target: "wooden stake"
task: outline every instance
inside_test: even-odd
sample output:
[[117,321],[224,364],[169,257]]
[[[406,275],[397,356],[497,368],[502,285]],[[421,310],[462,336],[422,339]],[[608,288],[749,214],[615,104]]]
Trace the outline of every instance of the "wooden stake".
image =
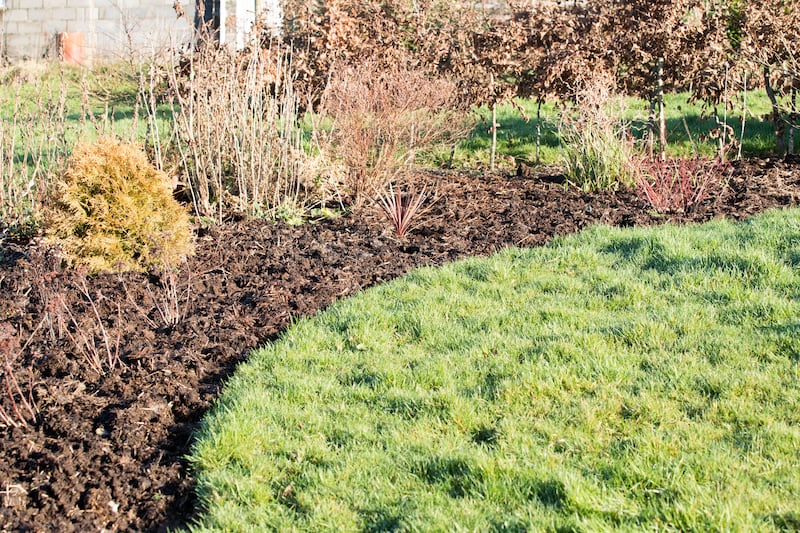
[[541,109],[542,101],[540,97],[537,102],[536,128],[536,151],[535,159],[536,165],[540,163],[541,125]]

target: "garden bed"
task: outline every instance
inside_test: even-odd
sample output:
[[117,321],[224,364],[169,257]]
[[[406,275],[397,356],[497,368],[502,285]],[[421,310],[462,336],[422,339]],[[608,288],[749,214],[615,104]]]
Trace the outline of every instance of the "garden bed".
[[[718,217],[745,218],[769,208],[800,204],[800,168],[796,163],[760,160],[737,164],[726,190],[685,215],[657,216],[631,191],[584,193],[573,187],[563,188],[557,169],[546,169],[528,177],[455,173],[421,175],[426,183],[437,183],[437,199],[406,238],[399,242],[375,205],[342,217],[315,221],[294,227],[261,220],[240,220],[198,229],[197,253],[170,286],[166,279],[138,274],[86,276],[59,268],[51,254],[32,245],[7,253],[0,269],[0,313],[17,333],[16,375],[23,390],[31,390],[38,413],[33,424],[0,428],[2,440],[0,530],[120,530],[160,531],[188,524],[194,513],[193,481],[185,460],[194,430],[226,379],[253,348],[276,337],[295,317],[307,316],[356,291],[394,278],[417,266],[442,264],[465,256],[486,255],[507,246],[534,246],[597,223],[621,226],[658,224],[666,221],[699,222]],[[118,357],[122,365],[99,375],[85,362],[94,354]],[[11,404],[4,395],[2,404],[8,412]]]

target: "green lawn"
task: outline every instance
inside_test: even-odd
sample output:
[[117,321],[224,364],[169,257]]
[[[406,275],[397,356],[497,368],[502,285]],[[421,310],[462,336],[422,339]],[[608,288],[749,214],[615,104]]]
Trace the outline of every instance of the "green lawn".
[[237,371],[200,430],[191,457],[203,511],[193,531],[797,531],[800,521],[800,210],[774,211],[743,223],[720,221],[698,226],[625,229],[596,227],[536,249],[511,249],[487,259],[471,259],[436,269],[423,269],[338,303],[316,317],[295,323],[280,340],[257,351]]
[[[706,155],[715,155],[717,149],[716,140],[708,135],[717,126],[711,109],[704,109],[700,103],[688,103],[689,93],[678,93],[665,95],[665,111],[669,146],[668,153],[678,156],[691,156],[696,148],[699,153]],[[497,161],[500,168],[515,168],[517,159],[533,163],[536,159],[536,126],[537,106],[534,100],[521,99],[517,102],[530,120],[526,121],[516,107],[509,104],[497,105],[498,131]],[[771,124],[763,118],[770,112],[769,102],[764,90],[747,93],[747,114],[742,150],[743,157],[762,157],[775,151],[775,140]],[[454,157],[454,166],[464,168],[486,167],[490,159],[491,135],[491,111],[485,107],[476,109],[479,123],[468,139],[459,144]],[[560,111],[552,102],[543,105],[540,111],[541,128],[540,161],[546,164],[554,164],[560,161],[561,153],[558,132]],[[622,105],[624,112],[622,119],[628,122],[635,136],[641,137],[647,129],[648,117],[648,102],[637,98],[625,98]],[[728,111],[727,123],[732,127],[737,141],[741,135],[743,110],[740,101]],[[450,153],[436,153],[434,159],[438,163],[448,162]],[[800,152],[800,135],[796,136],[796,152]],[[723,106],[718,109],[719,120],[723,121]],[[686,132],[686,125],[691,133],[691,140]]]
[[72,66],[54,63],[32,62],[0,68],[0,244],[6,226],[26,226],[34,224],[42,195],[63,167],[65,159],[72,151],[76,143],[92,141],[103,135],[113,135],[123,139],[152,143],[156,137],[165,143],[169,138],[172,123],[170,109],[164,105],[158,105],[157,131],[149,129],[147,115],[143,107],[137,104],[139,68],[146,69],[146,65],[136,67],[126,64],[100,66],[91,71]]

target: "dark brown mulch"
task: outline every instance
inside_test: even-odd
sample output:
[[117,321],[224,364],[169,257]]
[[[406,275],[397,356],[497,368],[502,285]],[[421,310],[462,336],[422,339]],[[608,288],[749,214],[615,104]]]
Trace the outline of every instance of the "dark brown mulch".
[[[687,216],[657,217],[630,191],[586,193],[559,185],[557,172],[529,177],[455,174],[425,175],[426,181],[439,181],[437,201],[406,240],[398,241],[374,206],[341,218],[293,227],[256,220],[241,220],[199,230],[197,254],[175,281],[181,316],[174,326],[163,318],[166,279],[139,274],[86,276],[60,268],[50,254],[31,245],[0,263],[0,323],[1,347],[11,359],[22,388],[33,397],[38,412],[35,422],[19,427],[0,427],[0,529],[12,531],[160,531],[185,525],[195,514],[192,475],[184,459],[199,421],[219,392],[222,382],[253,347],[275,338],[295,317],[311,315],[337,299],[398,276],[419,265],[437,265],[470,255],[486,255],[508,245],[533,246],[596,223],[624,226],[657,224],[669,220],[698,222],[721,216],[744,218],[774,206],[796,205],[800,196],[800,166],[788,162],[756,161],[737,165],[728,188]],[[120,365],[99,375],[87,362],[96,355],[102,358],[119,356]],[[0,406],[12,410],[4,384],[0,391]]]

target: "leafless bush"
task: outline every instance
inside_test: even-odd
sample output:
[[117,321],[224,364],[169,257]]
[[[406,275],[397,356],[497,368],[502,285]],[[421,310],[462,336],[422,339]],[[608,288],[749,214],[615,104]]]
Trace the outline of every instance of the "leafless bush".
[[156,272],[159,282],[156,290],[152,289],[148,284],[147,290],[161,324],[165,327],[170,328],[179,324],[184,318],[190,295],[191,279],[187,281],[186,286],[182,288],[179,282],[179,272],[174,269],[164,268]]
[[294,91],[289,54],[283,48],[247,50],[242,52],[210,44],[199,49],[171,67],[166,74],[174,106],[174,126],[180,163],[187,176],[189,190],[196,213],[221,219],[235,211],[256,215],[273,214],[284,205],[303,205],[316,176],[306,175],[312,165],[306,165],[307,157],[303,141],[305,132],[300,121],[300,97]]
[[[91,370],[100,375],[114,370],[122,365],[119,355],[119,348],[121,331],[118,331],[116,338],[113,340],[96,305],[96,297],[90,294],[85,279],[81,278],[74,285],[83,298],[91,313],[86,313],[88,318],[78,319],[62,293],[56,294],[54,301],[59,313],[66,317],[66,324],[62,331],[87,364]],[[117,303],[117,325],[121,322],[121,308]]]
[[692,159],[670,158],[665,160],[652,158],[639,158],[634,164],[636,171],[635,183],[638,194],[660,213],[686,213],[709,196],[717,192],[725,183],[730,170],[730,165],[718,159],[706,159],[697,157]]
[[464,112],[455,109],[456,87],[454,83],[442,78],[431,77],[401,61],[389,65],[371,58],[355,66],[346,66],[333,71],[323,102],[323,110],[331,116],[330,145],[337,159],[343,161],[347,169],[345,177],[343,196],[359,206],[377,191],[381,191],[394,182],[414,164],[417,154],[444,142],[451,142],[466,135],[472,125]]
[[39,83],[33,98],[26,91],[30,84],[24,76],[8,73],[4,88],[0,93],[0,109],[9,110],[0,116],[0,218],[1,226],[12,229],[28,226],[37,218],[42,200],[54,176],[59,170],[67,153],[66,134],[68,117],[67,100],[67,84],[63,71],[58,84],[47,82]]
[[[106,299],[99,291],[93,296],[86,281],[86,270],[77,270],[77,280],[67,283],[56,270],[56,258],[47,254],[35,257],[32,273],[35,293],[38,297],[42,311],[42,318],[38,328],[44,326],[53,342],[66,338],[90,369],[99,376],[123,366],[119,354],[121,335],[122,308],[119,304]],[[106,325],[109,321],[107,312],[102,313],[98,305],[104,299],[106,308],[110,307],[116,310],[116,335],[114,338]],[[76,291],[82,300],[77,303],[70,303],[68,295]]]
[[12,325],[3,321],[0,325],[0,353],[3,359],[0,372],[2,376],[7,408],[0,402],[0,424],[13,427],[19,427],[35,421],[37,412],[30,390],[26,395],[21,388],[17,376],[21,369],[16,366],[18,358],[24,349],[20,345],[16,331]]

